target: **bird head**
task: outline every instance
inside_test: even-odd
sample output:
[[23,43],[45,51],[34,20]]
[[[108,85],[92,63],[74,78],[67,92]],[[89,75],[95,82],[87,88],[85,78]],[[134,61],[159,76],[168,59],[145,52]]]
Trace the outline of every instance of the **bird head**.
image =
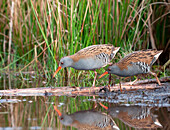
[[112,65],[108,67],[106,72],[103,73],[99,78],[100,78],[106,75],[107,74],[113,74],[119,70],[116,69],[118,69],[116,65]]
[[60,120],[62,124],[66,126],[70,126],[73,122],[73,120],[69,115],[65,115],[60,112],[57,108],[56,106],[53,106],[58,115]]
[[58,72],[59,70],[63,68],[72,66],[73,62],[73,61],[70,57],[66,56],[68,57],[64,57],[60,60],[59,65],[57,69],[53,75],[54,78],[55,76]]

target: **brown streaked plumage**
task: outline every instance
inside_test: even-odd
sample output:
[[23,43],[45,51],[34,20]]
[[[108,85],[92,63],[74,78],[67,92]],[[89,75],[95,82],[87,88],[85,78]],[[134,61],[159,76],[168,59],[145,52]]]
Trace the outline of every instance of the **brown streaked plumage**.
[[69,56],[70,57],[74,60],[72,61],[76,61],[75,62],[82,58],[84,58],[93,57],[102,53],[104,53],[110,55],[112,54],[114,50],[113,45],[107,44],[103,45],[94,45],[87,47],[83,49],[82,49],[73,55]]
[[137,62],[141,61],[139,62],[144,62],[149,65],[150,65],[155,55],[159,53],[162,53],[162,49],[161,51],[153,50],[145,50],[141,51],[136,51],[126,56],[117,63],[114,64],[118,65],[121,70],[126,69],[128,69],[126,68],[130,65],[132,65],[131,62]]
[[93,84],[93,88],[95,85],[95,81],[97,76],[97,72],[95,70],[105,66],[109,64],[112,59],[113,59],[120,47],[115,47],[112,45],[104,44],[102,45],[93,45],[85,48],[79,51],[73,55],[67,56],[62,58],[60,61],[58,69],[56,70],[53,76],[54,77],[61,68],[70,67],[71,67],[78,70],[93,70],[95,72],[95,76]]
[[141,129],[143,128],[147,129],[151,129],[162,128],[162,126],[157,117],[158,116],[154,114],[152,110],[153,109],[152,107],[138,106],[121,106],[109,107],[109,108],[100,103],[101,106],[106,109],[113,118],[117,118],[129,126],[134,128]]
[[54,106],[54,108],[56,111],[59,117],[61,123],[66,126],[72,126],[79,129],[84,130],[119,130],[118,126],[116,124],[112,118],[108,115],[107,114],[92,110],[77,111],[77,112],[68,115],[64,114],[63,114],[58,110],[56,106]]
[[152,66],[158,58],[159,56],[162,52],[162,50],[159,51],[155,50],[140,50],[142,51],[137,51],[130,54],[125,57],[119,61],[119,62],[112,65],[108,67],[107,71],[100,76],[99,78],[100,78],[109,73],[110,74],[114,74],[121,77],[127,77],[136,75],[141,74],[145,74],[150,73],[148,74],[154,75],[159,85],[161,85],[161,84],[156,74],[150,71],[150,70]]

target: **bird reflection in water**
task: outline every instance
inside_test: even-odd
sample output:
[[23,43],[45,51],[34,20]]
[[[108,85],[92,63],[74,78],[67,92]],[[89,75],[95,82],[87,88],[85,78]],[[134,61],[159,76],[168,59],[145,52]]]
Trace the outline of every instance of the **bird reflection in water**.
[[139,128],[153,129],[158,128],[162,128],[162,126],[158,120],[156,115],[153,114],[152,107],[148,107],[134,106],[123,106],[111,107],[109,108],[100,103],[101,106],[104,107],[113,118],[117,118],[123,122],[127,125],[131,127],[141,129]]
[[83,130],[81,129],[101,130],[119,130],[118,126],[116,125],[114,121],[111,117],[112,116],[107,115],[106,113],[102,113],[97,111],[91,110],[79,111],[72,114],[66,115],[68,114],[63,114],[58,110],[56,106],[54,106],[54,108],[58,115],[61,123],[66,126],[72,126],[74,127]]

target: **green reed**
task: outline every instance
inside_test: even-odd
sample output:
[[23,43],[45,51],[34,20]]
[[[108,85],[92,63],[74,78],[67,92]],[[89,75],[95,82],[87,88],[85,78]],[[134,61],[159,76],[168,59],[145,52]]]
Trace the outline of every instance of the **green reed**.
[[[117,54],[114,62],[133,50],[137,50],[151,48],[164,49],[165,58],[160,62],[165,63],[168,59],[167,55],[168,51],[167,47],[168,39],[168,24],[167,15],[169,14],[168,9],[168,3],[155,0],[142,0],[132,1],[134,0],[124,1],[98,0],[94,1],[90,0],[86,1],[73,0],[69,1],[64,0],[64,1],[59,0],[55,1],[37,0],[38,1],[31,0],[27,1],[19,0],[14,1],[13,9],[14,13],[12,15],[12,2],[4,0],[0,3],[1,10],[0,11],[1,24],[0,29],[0,53],[1,63],[0,61],[1,71],[5,72],[9,69],[21,72],[32,70],[38,70],[37,73],[44,73],[49,80],[57,66],[61,57],[73,54],[83,48],[95,44],[111,44],[122,47],[118,54]],[[76,78],[85,73],[73,69],[66,69],[69,73],[68,77],[74,74]],[[9,41],[10,29],[12,28],[12,44],[9,45]],[[64,69],[57,75],[60,77],[65,76]],[[7,25],[11,20],[14,24],[11,27]],[[9,46],[12,47],[9,54]],[[24,67],[17,67],[22,64]]]

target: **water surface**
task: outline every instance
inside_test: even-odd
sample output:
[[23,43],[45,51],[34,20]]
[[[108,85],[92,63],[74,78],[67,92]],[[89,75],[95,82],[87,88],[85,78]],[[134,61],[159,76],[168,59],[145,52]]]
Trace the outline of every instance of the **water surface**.
[[[89,129],[112,129],[135,129],[139,128],[148,129],[152,128],[155,129],[163,129],[167,130],[170,129],[170,103],[169,105],[170,97],[170,93],[169,84],[167,83],[165,87],[153,90],[144,90],[130,91],[121,93],[119,92],[105,93],[103,92],[95,94],[97,96],[55,96],[51,95],[45,96],[46,95],[38,96],[26,96],[22,95],[18,96],[0,96],[0,129],[77,129],[77,128],[81,129],[85,127]],[[13,78],[9,81],[9,78],[1,77],[1,90],[7,89],[18,88],[45,87],[50,87],[52,84],[46,85],[45,79],[38,80],[34,77],[23,80],[20,80]],[[62,116],[57,113],[54,109],[54,105],[62,114]],[[69,118],[72,121],[68,121]]]

